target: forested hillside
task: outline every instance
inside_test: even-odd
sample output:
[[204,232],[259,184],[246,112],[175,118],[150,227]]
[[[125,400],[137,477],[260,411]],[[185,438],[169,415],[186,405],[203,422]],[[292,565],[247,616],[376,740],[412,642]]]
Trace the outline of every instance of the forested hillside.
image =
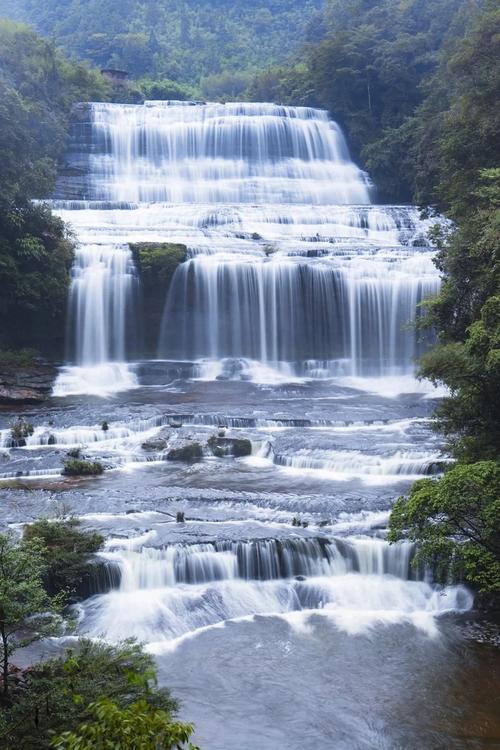
[[66,301],[72,255],[72,243],[62,222],[44,206],[31,203],[31,199],[48,197],[52,191],[59,157],[64,149],[71,107],[74,102],[83,99],[99,99],[108,95],[106,84],[100,74],[79,63],[70,63],[50,44],[25,27],[3,20],[0,24],[0,170],[2,177],[0,187],[0,280],[2,291],[0,306],[0,347],[31,347],[62,350]]
[[[246,71],[287,58],[304,41],[307,24],[324,0],[151,0],[147,3],[136,0],[44,0],[0,0],[0,12],[32,24],[41,34],[55,40],[69,53],[103,67],[125,68],[134,77],[148,76],[198,84],[201,79],[227,71]],[[232,84],[244,88],[246,78],[241,76]],[[213,82],[207,81],[208,89]]]
[[270,68],[256,77],[247,93],[254,100],[269,100],[311,104],[326,108],[347,132],[351,151],[372,176],[377,187],[379,199],[398,202],[416,200],[434,201],[433,184],[436,163],[426,155],[433,121],[429,110],[444,110],[453,95],[454,84],[447,67],[449,59],[465,33],[470,31],[481,4],[473,0],[437,0],[431,3],[414,0],[398,3],[388,0],[329,0],[322,15],[318,14],[309,31],[310,35],[319,39],[305,48],[292,67]]

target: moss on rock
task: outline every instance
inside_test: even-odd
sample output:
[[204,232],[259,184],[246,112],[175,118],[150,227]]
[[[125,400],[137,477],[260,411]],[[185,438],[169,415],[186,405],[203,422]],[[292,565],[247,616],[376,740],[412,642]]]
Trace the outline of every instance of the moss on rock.
[[155,352],[166,297],[174,274],[179,265],[187,259],[187,248],[184,244],[164,243],[131,243],[130,246],[135,264],[141,280],[143,337],[148,353]]
[[190,442],[178,447],[174,447],[169,450],[167,456],[167,460],[172,461],[178,461],[191,462],[200,460],[203,456],[203,450],[202,445],[198,442]]

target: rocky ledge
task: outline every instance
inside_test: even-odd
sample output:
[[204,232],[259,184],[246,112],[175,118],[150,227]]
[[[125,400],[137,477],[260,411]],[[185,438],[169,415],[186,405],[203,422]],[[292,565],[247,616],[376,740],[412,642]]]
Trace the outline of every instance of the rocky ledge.
[[57,368],[44,360],[35,360],[28,365],[0,365],[0,405],[8,405],[41,403],[50,397],[55,379],[57,375]]

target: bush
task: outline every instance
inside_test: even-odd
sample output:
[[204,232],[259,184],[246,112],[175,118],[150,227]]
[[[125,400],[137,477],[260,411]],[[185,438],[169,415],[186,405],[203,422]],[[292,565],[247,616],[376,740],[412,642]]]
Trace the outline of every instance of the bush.
[[61,736],[54,738],[51,744],[57,750],[94,750],[98,747],[111,747],[115,750],[134,750],[139,747],[143,750],[173,750],[181,748],[188,750],[196,750],[189,739],[195,728],[191,725],[176,721],[166,712],[152,707],[144,699],[122,709],[109,699],[104,698],[89,705],[89,709],[92,719],[81,725],[76,732],[64,732]]
[[48,592],[52,594],[76,591],[90,572],[89,556],[97,552],[103,546],[104,538],[99,534],[94,532],[80,531],[78,519],[71,519],[67,521],[50,521],[46,519],[42,519],[24,527],[23,537],[25,541],[37,540],[43,545],[41,553],[46,566],[46,570],[44,578]]
[[22,418],[18,418],[10,427],[12,442],[15,447],[21,447],[26,445],[26,441],[29,436],[33,435],[34,431],[33,425]]
[[472,464],[455,466],[439,480],[424,479],[415,483],[407,497],[402,497],[395,503],[390,519],[390,541],[409,539],[419,544],[420,548],[415,559],[415,563],[424,562],[430,565],[439,581],[446,582],[450,574],[464,579],[484,592],[500,592],[500,464],[492,461],[482,461]]
[[114,646],[82,639],[74,649],[68,649],[63,657],[54,658],[32,667],[26,671],[13,696],[14,702],[10,710],[3,715],[6,730],[3,738],[6,747],[28,750],[43,750],[50,747],[53,735],[68,731],[77,731],[81,723],[93,719],[88,705],[105,698],[112,701],[121,709],[125,709],[138,701],[145,701],[152,709],[164,711],[171,715],[177,710],[177,703],[172,698],[168,690],[156,688],[156,672],[152,658],[144,653],[138,645],[129,640]]
[[100,461],[91,461],[80,459],[71,459],[65,461],[62,473],[65,476],[97,476],[103,474],[104,470],[104,467]]

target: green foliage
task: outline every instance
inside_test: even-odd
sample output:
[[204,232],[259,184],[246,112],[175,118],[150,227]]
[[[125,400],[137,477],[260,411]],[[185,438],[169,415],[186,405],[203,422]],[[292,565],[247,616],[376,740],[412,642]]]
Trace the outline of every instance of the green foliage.
[[0,350],[0,368],[6,367],[7,368],[23,368],[32,366],[39,353],[33,349],[21,349],[17,351],[7,350]]
[[[107,98],[110,90],[101,75],[82,64],[67,62],[52,44],[42,39],[27,27],[1,19],[0,26],[1,70],[0,79],[0,151],[2,155],[2,182],[0,186],[0,205],[7,206],[17,203],[20,198],[32,197],[43,198],[50,194],[54,180],[57,160],[65,148],[65,141],[71,107],[75,101]],[[24,253],[36,256],[41,250],[34,238],[26,242]]]
[[[145,3],[140,0],[90,0],[84,3],[76,3],[69,0],[46,0],[42,4],[36,0],[12,0],[12,12],[27,22],[34,24],[39,32],[55,40],[68,52],[102,67],[128,70],[133,78],[165,79],[195,85],[203,78],[229,72],[246,71],[284,59],[303,42],[308,21],[322,4],[323,0],[199,0],[155,0]],[[230,89],[222,93],[224,98],[231,95]]]
[[5,731],[1,735],[0,744],[10,750],[44,750],[50,747],[53,736],[68,732],[77,732],[80,724],[94,720],[88,704],[106,699],[122,710],[142,701],[153,711],[162,711],[171,716],[178,708],[167,689],[159,689],[156,685],[156,672],[153,660],[134,641],[127,641],[113,646],[80,638],[76,647],[67,650],[63,657],[54,658],[32,667],[24,675],[13,694],[13,704],[4,715]]
[[158,78],[156,79],[144,78],[134,82],[140,94],[140,99],[153,100],[174,100],[183,101],[196,99],[198,94],[194,87],[166,78]]
[[11,424],[10,430],[12,443],[16,447],[25,446],[27,438],[34,434],[34,426],[22,418],[19,418]]
[[68,459],[64,461],[62,474],[65,476],[70,476],[74,477],[79,476],[97,476],[103,474],[104,470],[104,467],[102,463],[98,461],[88,461],[88,460],[73,458],[75,459]]
[[2,288],[0,303],[0,346],[15,348],[34,345],[41,350],[61,350],[64,333],[64,321],[70,268],[73,256],[73,243],[61,220],[54,216],[46,206],[32,204],[31,199],[49,196],[54,183],[57,160],[64,150],[71,106],[76,100],[106,98],[108,89],[101,76],[83,65],[65,61],[54,45],[43,40],[26,27],[3,20],[0,24],[0,152],[2,179],[0,183],[0,284]]
[[[73,245],[61,220],[51,214],[46,206],[29,204],[26,198],[18,196],[15,204],[0,206],[0,281],[3,291],[0,301],[0,344],[7,347],[28,346],[36,344],[38,348],[48,351],[61,347],[64,330],[64,320],[68,288],[70,280],[69,272],[73,257]],[[26,167],[21,163],[17,166],[21,171]],[[2,160],[6,151],[1,150]]]
[[468,214],[463,216],[457,230],[441,240],[437,260],[438,266],[445,276],[440,294],[427,305],[426,325],[432,325],[438,331],[441,343],[422,358],[420,374],[436,383],[443,383],[451,389],[451,396],[443,400],[437,411],[438,426],[449,438],[453,452],[460,460],[473,461],[483,458],[492,459],[500,457],[500,409],[498,399],[500,384],[499,353],[500,349],[500,168],[478,170],[477,187],[469,197]]
[[187,256],[187,249],[185,245],[169,243],[137,243],[130,246],[147,290],[153,291],[157,288],[165,289],[169,285],[173,275],[179,264],[185,261]]
[[421,360],[421,375],[437,383],[445,383],[451,390],[451,396],[443,400],[437,410],[438,428],[449,437],[454,454],[461,460],[474,461],[483,458],[500,458],[500,403],[498,397],[500,390],[500,295],[488,299],[482,309],[481,318],[469,327],[465,341],[440,345],[429,352]]
[[173,721],[170,715],[164,711],[152,707],[145,701],[140,701],[122,709],[108,699],[102,699],[88,706],[93,720],[80,726],[76,733],[66,732],[53,740],[52,745],[57,750],[93,750],[97,747],[108,747],[114,750],[135,750],[139,747],[143,750],[174,750],[178,748],[195,749],[189,739],[194,730],[193,726],[177,721]]
[[23,539],[27,541],[37,540],[42,548],[41,554],[46,566],[44,580],[49,594],[67,593],[74,592],[88,575],[90,568],[88,562],[89,556],[101,549],[105,539],[97,533],[83,531],[79,529],[80,522],[76,519],[71,519],[67,521],[50,521],[46,519],[42,519],[24,527]]
[[200,84],[200,91],[203,98],[211,101],[226,100],[236,100],[241,99],[250,82],[250,75],[246,72],[239,72],[223,71],[223,72],[207,76],[202,78]]
[[423,561],[431,565],[440,581],[446,581],[450,574],[463,576],[465,580],[485,592],[500,592],[500,465],[496,462],[481,461],[477,463],[455,466],[439,480],[424,479],[416,483],[411,490],[409,496],[400,498],[394,506],[390,520],[390,540],[394,542],[402,538],[408,538],[420,543],[416,561]]
[[61,609],[61,597],[51,597],[47,594],[43,585],[43,579],[46,569],[41,546],[34,542],[28,543],[16,540],[10,535],[0,535],[0,687],[5,702],[9,697],[11,677],[10,673],[11,657],[16,650],[44,636],[55,632],[59,623],[54,615]]

